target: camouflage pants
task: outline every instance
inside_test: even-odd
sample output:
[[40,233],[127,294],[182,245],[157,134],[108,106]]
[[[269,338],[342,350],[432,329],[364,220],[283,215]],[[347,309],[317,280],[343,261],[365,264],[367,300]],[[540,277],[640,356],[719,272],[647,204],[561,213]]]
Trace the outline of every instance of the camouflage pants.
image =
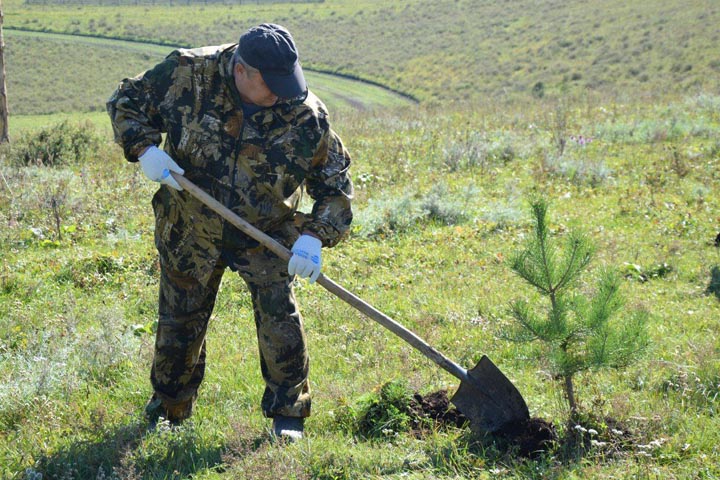
[[[235,256],[229,266],[241,276],[247,285],[252,297],[262,373],[266,385],[261,404],[265,416],[283,415],[297,417],[309,417],[311,404],[308,380],[308,358],[302,320],[296,302],[286,263],[264,248],[259,246]],[[205,337],[221,279],[228,263],[220,259],[208,283],[203,285],[189,275],[161,267],[159,317],[151,379],[155,392],[172,419],[181,420],[190,416],[204,374],[206,353]]]

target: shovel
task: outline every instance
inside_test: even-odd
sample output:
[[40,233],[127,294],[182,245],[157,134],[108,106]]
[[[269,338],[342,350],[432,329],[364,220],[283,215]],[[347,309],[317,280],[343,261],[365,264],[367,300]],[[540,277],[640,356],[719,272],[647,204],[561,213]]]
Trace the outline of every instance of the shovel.
[[[480,435],[496,432],[512,424],[522,424],[529,420],[529,411],[525,401],[515,386],[493,363],[487,356],[483,355],[478,364],[470,370],[466,370],[432,347],[414,333],[322,274],[315,280],[328,291],[380,324],[412,346],[445,370],[460,380],[460,384],[451,401],[469,421],[472,431]],[[289,261],[292,255],[285,247],[269,236],[254,227],[183,176],[177,173],[171,172],[178,184],[211,209],[244,233],[257,241],[282,259]]]

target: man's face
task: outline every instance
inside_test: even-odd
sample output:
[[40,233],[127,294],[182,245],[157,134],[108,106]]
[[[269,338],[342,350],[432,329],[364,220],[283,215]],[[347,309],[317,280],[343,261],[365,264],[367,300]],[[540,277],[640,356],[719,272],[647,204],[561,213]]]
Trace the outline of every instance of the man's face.
[[267,86],[259,72],[247,70],[243,65],[238,63],[234,67],[234,80],[241,97],[244,102],[265,107],[269,107],[275,104],[278,100],[278,96],[272,93]]

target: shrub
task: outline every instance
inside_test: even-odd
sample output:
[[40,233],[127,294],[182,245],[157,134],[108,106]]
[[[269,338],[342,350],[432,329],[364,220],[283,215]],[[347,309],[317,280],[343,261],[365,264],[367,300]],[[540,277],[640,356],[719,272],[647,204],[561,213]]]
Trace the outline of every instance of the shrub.
[[468,166],[479,164],[480,159],[480,153],[478,149],[467,141],[453,141],[448,146],[443,148],[444,160],[445,165],[452,173]]
[[357,214],[357,224],[360,225],[359,235],[363,237],[370,237],[378,235],[387,235],[407,231],[423,221],[432,221],[450,225],[460,224],[469,220],[468,206],[472,196],[477,194],[476,189],[471,185],[466,188],[461,198],[457,198],[452,195],[445,184],[437,184],[426,194],[418,198],[408,194],[402,196],[398,198],[384,199],[372,199],[366,208]]
[[418,202],[414,200],[411,195],[404,195],[400,198],[382,199],[373,199],[369,201],[368,206],[357,215],[356,225],[360,225],[359,236],[368,237],[378,235],[385,235],[405,231],[414,226],[419,219],[423,217],[423,213]]
[[431,220],[448,225],[454,225],[468,221],[468,216],[465,207],[468,202],[463,203],[449,196],[449,192],[447,186],[443,184],[436,184],[421,201],[421,208],[425,215]]
[[505,229],[520,222],[522,218],[522,213],[516,205],[514,199],[509,199],[506,201],[486,201],[480,217],[483,221],[492,224],[493,230],[497,231]]
[[36,132],[27,133],[20,137],[11,150],[11,158],[16,166],[27,166],[31,165],[46,166],[55,166],[82,163],[94,156],[104,141],[96,132],[94,127],[90,124],[80,124],[74,125],[67,121],[63,121],[59,123],[40,130]]
[[686,106],[700,114],[705,115],[711,118],[720,118],[720,95],[703,93],[689,98],[685,101]]
[[[595,127],[594,136],[608,143],[629,144],[649,144],[683,140],[689,137],[713,139],[715,135],[715,128],[711,120],[714,97],[698,97],[694,104],[689,104],[677,110],[673,107],[667,111],[658,111],[654,118],[638,119],[630,122],[616,121],[608,121]],[[695,112],[687,113],[688,107],[698,110],[699,114]]]
[[21,338],[13,348],[0,352],[0,374],[6,379],[0,386],[0,429],[10,429],[29,415],[38,414],[44,402],[50,402],[59,397],[63,398],[80,388],[96,385],[111,385],[122,377],[131,366],[131,353],[138,347],[138,341],[125,323],[123,312],[114,308],[103,308],[94,314],[91,323],[98,326],[87,329],[82,327],[80,318],[72,318],[61,324],[47,324],[41,332],[20,326],[16,328],[15,336]]
[[532,88],[532,96],[539,99],[544,97],[545,93],[545,86],[543,82],[536,82]]
[[514,144],[514,139],[507,132],[497,132],[493,134],[489,134],[473,131],[466,134],[465,138],[453,141],[443,148],[445,166],[452,172],[465,168],[480,168],[484,170],[496,166],[504,165],[516,158],[517,154],[517,149]]
[[610,178],[612,171],[603,160],[594,161],[584,155],[580,151],[574,152],[567,151],[562,154],[558,155],[551,153],[546,154],[543,158],[542,165],[542,171],[552,176],[564,178],[577,185],[588,185],[594,187],[600,186]]

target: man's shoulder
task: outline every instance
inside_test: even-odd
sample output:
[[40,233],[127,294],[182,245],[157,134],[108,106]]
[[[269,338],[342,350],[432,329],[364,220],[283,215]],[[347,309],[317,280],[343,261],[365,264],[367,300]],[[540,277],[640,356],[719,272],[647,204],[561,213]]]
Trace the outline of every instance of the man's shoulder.
[[328,125],[328,111],[325,105],[313,92],[308,90],[308,94],[302,102],[295,103],[290,110],[286,110],[288,123],[294,123],[297,125],[301,125],[324,128]]
[[312,112],[316,116],[326,118],[330,115],[329,114],[326,106],[312,91],[308,90],[308,94],[302,104],[304,108]]
[[206,46],[189,49],[183,48],[179,48],[171,52],[167,57],[168,59],[173,58],[177,59],[180,64],[193,64],[218,61],[222,55],[230,50],[234,49],[235,44],[222,44],[224,45]]

